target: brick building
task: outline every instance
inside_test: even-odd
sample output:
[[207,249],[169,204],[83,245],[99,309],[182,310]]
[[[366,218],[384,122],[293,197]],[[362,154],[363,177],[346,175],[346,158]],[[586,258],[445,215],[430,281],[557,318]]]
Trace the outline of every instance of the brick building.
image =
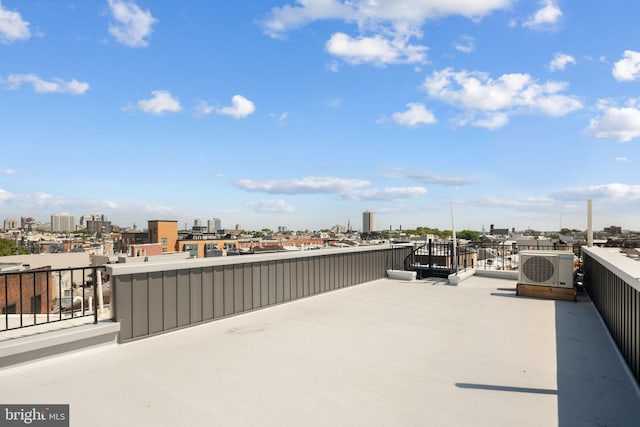
[[0,274],[0,309],[0,313],[5,313],[44,314],[53,309],[53,302],[55,298],[54,280],[50,272],[50,267],[44,267],[40,269],[10,273]]
[[178,221],[174,220],[149,220],[148,225],[149,243],[161,243],[161,250],[163,253],[176,251],[178,239]]

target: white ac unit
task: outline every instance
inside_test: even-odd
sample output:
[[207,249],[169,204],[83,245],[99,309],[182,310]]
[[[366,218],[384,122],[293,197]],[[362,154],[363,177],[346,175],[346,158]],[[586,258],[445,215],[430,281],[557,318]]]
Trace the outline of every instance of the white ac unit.
[[573,288],[574,255],[570,252],[548,251],[523,251],[519,253],[519,283],[529,285],[535,285],[568,288]]

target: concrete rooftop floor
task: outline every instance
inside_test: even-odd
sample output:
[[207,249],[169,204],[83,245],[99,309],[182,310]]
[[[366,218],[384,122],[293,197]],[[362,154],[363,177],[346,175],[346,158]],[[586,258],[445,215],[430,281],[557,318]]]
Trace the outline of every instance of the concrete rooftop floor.
[[333,426],[640,426],[640,397],[637,386],[625,369],[591,303],[583,296],[578,303],[515,297],[515,281],[473,277],[454,287],[435,281],[402,282],[385,279],[126,344],[113,344],[0,370],[0,403],[69,403],[71,426],[184,426],[188,425]]

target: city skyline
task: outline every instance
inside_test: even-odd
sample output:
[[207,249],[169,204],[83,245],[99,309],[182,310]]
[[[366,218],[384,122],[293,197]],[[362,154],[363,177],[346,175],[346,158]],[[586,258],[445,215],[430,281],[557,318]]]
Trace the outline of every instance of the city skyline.
[[456,229],[479,230],[492,224],[504,228],[551,230],[566,228],[586,229],[586,199],[593,199],[594,229],[615,225],[640,230],[640,102],[640,30],[627,18],[640,10],[640,6],[619,0],[586,6],[559,1],[465,0],[446,5],[434,0],[337,1],[329,0],[164,4],[148,1],[95,0],[69,3],[0,0],[0,102],[2,154],[0,158],[0,217],[32,216],[43,222],[56,212],[69,212],[78,217],[98,211],[120,226],[144,225],[150,217],[192,224],[195,219],[221,218],[225,227],[321,229],[357,221],[366,210],[376,213],[376,229],[430,227],[451,229],[450,207],[455,207]]
[[[206,228],[208,233],[215,233],[220,230],[262,231],[267,229],[275,233],[280,233],[290,231],[322,231],[336,229],[338,233],[352,231],[365,233],[373,232],[396,231],[400,232],[413,229],[401,225],[384,228],[376,227],[374,219],[375,212],[366,211],[362,213],[362,228],[352,229],[349,219],[346,224],[335,224],[318,228],[303,227],[296,229],[291,229],[285,225],[270,226],[269,224],[246,230],[241,224],[231,224],[230,220],[225,228],[220,218],[209,218],[205,220],[201,218],[196,218],[191,225],[186,221],[182,222],[171,218],[155,219],[149,219],[140,223],[135,223],[131,226],[118,224],[113,225],[128,230],[136,229],[140,231],[147,230],[148,222],[163,221],[176,222],[180,230],[190,230],[196,228]],[[89,214],[79,215],[79,219],[75,222],[75,215],[67,213],[55,213],[50,215],[50,222],[40,221],[33,217],[7,218],[0,218],[3,222],[5,231],[18,230],[16,229],[28,230],[28,226],[49,226],[51,232],[55,232],[54,228],[59,227],[60,217],[68,217],[72,218],[70,225],[67,230],[56,230],[65,232],[85,230],[94,223],[112,225],[106,216],[99,214]],[[594,230],[612,234],[621,234],[625,232],[637,233],[638,230],[631,229],[623,225],[615,225],[611,224]],[[562,230],[569,230],[583,232],[588,230],[568,227],[562,227],[555,229],[536,229],[532,228],[520,229],[513,227],[506,227],[499,230],[512,230],[517,233],[533,231],[544,232],[556,232]],[[466,230],[492,234],[495,224],[483,225],[479,228],[466,228]],[[428,224],[422,224],[413,228],[439,228],[432,227]],[[452,231],[451,226],[442,228],[442,231]],[[20,225],[26,220],[33,220],[30,224]],[[84,224],[83,219],[89,218]],[[462,230],[457,227],[458,232]]]

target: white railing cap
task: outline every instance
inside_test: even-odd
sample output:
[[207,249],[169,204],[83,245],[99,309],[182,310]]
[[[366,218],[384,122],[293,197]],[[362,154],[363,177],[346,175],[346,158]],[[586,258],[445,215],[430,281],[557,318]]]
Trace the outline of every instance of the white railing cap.
[[632,259],[619,252],[609,250],[599,247],[589,247],[583,246],[582,251],[588,254],[598,261],[623,280],[635,289],[640,291],[640,262]]
[[117,276],[118,275],[145,273],[172,270],[178,270],[216,266],[239,264],[300,258],[304,258],[339,254],[354,253],[383,250],[387,249],[405,247],[414,247],[410,244],[386,244],[382,245],[361,246],[344,248],[319,249],[300,251],[292,251],[262,254],[241,255],[217,257],[180,260],[173,260],[165,262],[160,261],[136,263],[110,264],[105,266],[108,274]]

